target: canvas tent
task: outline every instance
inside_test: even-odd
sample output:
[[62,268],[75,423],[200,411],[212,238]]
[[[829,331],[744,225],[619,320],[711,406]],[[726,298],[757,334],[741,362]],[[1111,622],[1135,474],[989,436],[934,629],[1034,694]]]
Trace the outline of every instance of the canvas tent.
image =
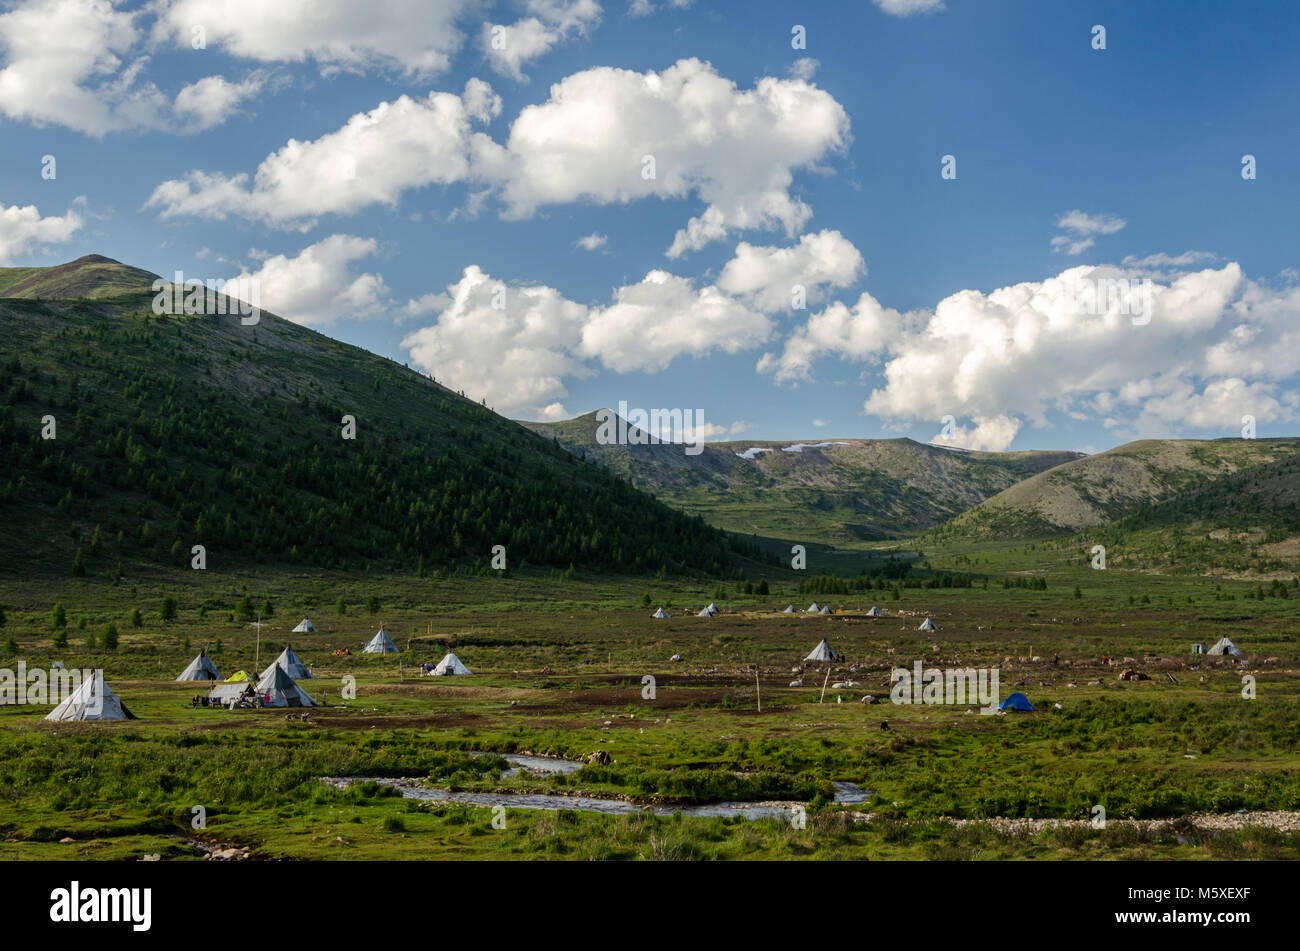
[[804,659],[805,662],[826,662],[840,659],[838,654],[830,646],[826,640],[822,640]]
[[387,633],[385,628],[381,628],[368,643],[363,650],[363,653],[398,653],[398,649],[392,641]]
[[246,670],[240,670],[231,674],[225,681],[225,683],[234,683],[251,681],[251,677]]
[[469,675],[473,672],[465,666],[454,653],[448,652],[432,672],[433,676]]
[[176,679],[177,682],[188,681],[216,681],[222,679],[219,671],[207,656],[204,648]]
[[820,613],[821,608],[822,607],[815,602],[814,601],[807,610],[806,613]]
[[711,603],[699,612],[697,616],[704,617],[711,617],[720,614],[720,612],[715,603]]
[[279,656],[274,663],[263,671],[260,679],[265,679],[271,671],[271,667],[279,666],[294,680],[303,679],[314,679],[313,675],[303,663],[290,646],[286,645],[285,649]]
[[823,615],[828,615],[832,613],[828,605],[825,605],[820,609],[819,613]]
[[1025,695],[1019,692],[1015,692],[1008,697],[999,704],[999,710],[1011,710],[1018,711],[1033,712],[1035,709]]
[[292,629],[292,633],[314,633],[317,629],[307,617],[305,617],[297,626]]
[[931,618],[927,617],[923,623],[917,629],[921,631],[936,631],[940,628],[935,624]]
[[796,612],[792,604],[787,606],[782,613],[791,614]]
[[874,605],[866,612],[866,616],[871,617],[884,617],[884,612],[879,607]]
[[102,672],[97,671],[93,677],[82,682],[80,686],[54,708],[44,719],[52,721],[100,721],[137,719],[103,680]]
[[255,705],[260,705],[260,700],[255,683],[245,676],[240,680],[231,679],[218,684],[208,694],[208,703],[226,707],[233,707],[245,698]]
[[270,707],[306,707],[316,705],[311,698],[289,675],[279,664],[272,666],[256,686],[257,693],[262,699],[263,705]]
[[1244,652],[1239,649],[1229,638],[1223,637],[1212,646],[1207,653],[1210,655],[1221,655],[1244,656]]
[[652,616],[653,618],[660,619],[670,618],[672,616],[661,607],[659,607]]

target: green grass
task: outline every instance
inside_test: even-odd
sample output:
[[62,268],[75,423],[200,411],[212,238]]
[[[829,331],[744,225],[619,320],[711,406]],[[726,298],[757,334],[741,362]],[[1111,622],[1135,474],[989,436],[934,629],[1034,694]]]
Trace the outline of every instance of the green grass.
[[[1300,599],[1246,600],[1249,582],[1089,570],[1059,541],[997,548],[974,546],[925,554],[932,567],[990,575],[989,589],[902,589],[899,601],[877,591],[828,599],[851,610],[880,602],[892,615],[878,622],[774,613],[800,596],[782,580],[767,598],[739,595],[733,583],[661,581],[640,578],[558,579],[546,573],[436,579],[285,571],[256,579],[150,569],[117,584],[36,577],[0,588],[19,654],[30,665],[98,666],[141,720],[115,724],[46,724],[32,707],[0,707],[0,858],[196,856],[191,840],[252,845],[263,856],[306,858],[780,858],[1295,857],[1295,838],[1261,830],[1178,840],[1116,827],[1011,837],[982,826],[954,827],[946,819],[1001,817],[1084,819],[1098,802],[1116,819],[1300,808]],[[505,830],[491,827],[492,810],[404,800],[375,785],[336,791],[317,781],[327,775],[414,777],[448,788],[609,796],[662,804],[773,799],[808,803],[807,830],[776,822],[509,811]],[[281,713],[190,709],[196,686],[168,682],[204,643],[223,672],[265,666],[287,639],[320,677],[302,684],[330,702],[304,724]],[[859,704],[863,692],[888,698],[889,669],[919,659],[929,666],[999,666],[1002,695],[1023,689],[1041,712],[1003,717],[968,716],[964,708]],[[789,688],[790,670],[822,636],[861,668],[855,689]],[[561,777],[501,776],[499,760],[469,752],[524,752],[578,759],[605,749],[615,762]],[[1251,654],[1259,699],[1243,701],[1240,669],[1190,656],[1190,644],[1227,634]],[[412,674],[417,663],[438,660],[450,646],[476,676],[435,683]],[[403,654],[331,658],[336,648],[360,649],[382,620]],[[225,618],[244,594],[276,612],[263,629]],[[83,650],[82,617],[91,631],[116,622],[123,641],[117,652]],[[860,808],[829,804],[831,780],[856,782],[877,796]],[[1133,659],[1153,680],[1121,684],[1102,656]],[[57,599],[67,608],[70,646],[53,649],[49,610]],[[1000,580],[1032,574],[1046,578],[1048,589],[1002,588]],[[713,620],[686,615],[711,599],[730,613]],[[178,601],[178,620],[163,623],[157,609],[168,593]],[[675,612],[670,621],[652,621],[642,595]],[[321,630],[315,635],[286,634],[305,612]],[[208,810],[207,830],[189,829],[195,804]],[[354,702],[338,694],[348,673],[358,680]],[[923,613],[943,627],[931,635],[914,630]],[[656,699],[642,699],[645,674],[657,677]],[[853,809],[878,814],[871,824],[847,821]],[[761,670],[762,712],[758,713],[752,664]],[[371,593],[381,601],[376,616],[362,607]],[[134,607],[145,615],[142,629],[128,624]]]

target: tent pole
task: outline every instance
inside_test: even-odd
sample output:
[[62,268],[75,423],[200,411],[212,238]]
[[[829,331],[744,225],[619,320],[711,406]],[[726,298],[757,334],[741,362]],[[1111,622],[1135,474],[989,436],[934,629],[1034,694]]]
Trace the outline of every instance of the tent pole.
[[823,702],[826,688],[826,686],[829,680],[829,676],[831,669],[829,663],[828,666],[820,698],[819,699],[819,704]]

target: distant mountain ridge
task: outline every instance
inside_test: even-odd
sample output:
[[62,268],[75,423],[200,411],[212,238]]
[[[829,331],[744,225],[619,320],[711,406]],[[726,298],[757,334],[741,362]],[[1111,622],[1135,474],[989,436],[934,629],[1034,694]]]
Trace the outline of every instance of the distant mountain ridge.
[[1111,524],[1190,492],[1200,491],[1227,477],[1291,458],[1300,452],[1300,438],[1281,438],[1197,440],[1142,440],[1070,462],[1028,478],[990,498],[937,529],[935,534],[980,538],[1041,536],[1068,533]]
[[[906,439],[820,439],[779,441],[755,440],[706,443],[698,456],[687,455],[682,444],[654,442],[648,445],[601,445],[595,437],[600,426],[596,411],[562,422],[522,422],[528,428],[605,465],[674,506],[728,530],[832,545],[901,537],[919,532],[966,510],[1027,477],[1082,456],[1070,451],[1034,451],[1001,453],[959,452]],[[771,449],[745,458],[741,455],[752,449]],[[802,451],[783,451],[801,445]]]

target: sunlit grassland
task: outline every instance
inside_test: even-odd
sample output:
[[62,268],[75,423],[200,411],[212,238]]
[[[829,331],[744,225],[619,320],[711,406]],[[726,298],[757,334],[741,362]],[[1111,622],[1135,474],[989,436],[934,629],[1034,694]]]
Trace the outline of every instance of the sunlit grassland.
[[[139,575],[120,585],[36,578],[0,588],[17,649],[4,663],[98,667],[140,720],[113,724],[46,724],[40,708],[0,706],[0,858],[196,856],[187,838],[255,846],[260,856],[308,858],[738,858],[1294,857],[1295,838],[1261,830],[1210,837],[1143,836],[1126,827],[1012,836],[979,827],[953,828],[935,820],[992,816],[1084,819],[1099,802],[1112,818],[1162,818],[1197,812],[1300,809],[1300,602],[1290,598],[1253,599],[1251,583],[1088,569],[1080,553],[1027,542],[1021,546],[925,552],[929,566],[988,577],[988,587],[885,590],[826,596],[798,595],[795,574],[774,575],[768,597],[738,594],[736,582],[516,575],[427,578],[284,572],[260,577],[181,572]],[[446,788],[590,794],[660,804],[758,799],[805,801],[810,811],[806,830],[776,822],[509,811],[505,830],[491,827],[491,810],[402,800],[376,788],[331,789],[319,776],[423,777]],[[264,667],[288,640],[318,676],[302,685],[329,703],[304,723],[277,711],[192,710],[188,701],[202,686],[169,682],[203,645],[223,672]],[[1039,713],[982,717],[965,707],[889,705],[889,669],[917,660],[929,666],[999,666],[1002,695],[1022,689]],[[578,759],[606,750],[615,762],[565,777],[503,777],[480,752],[528,752]],[[829,680],[856,679],[861,686],[834,690],[809,670],[803,688],[790,688],[791,668],[824,636],[847,658]],[[1191,645],[1228,635],[1249,653],[1258,699],[1243,700],[1241,668],[1191,657]],[[778,614],[790,602],[802,610],[813,598],[852,613],[877,602],[890,613],[881,620]],[[430,681],[415,670],[451,648],[476,672],[472,679]],[[866,804],[849,807],[829,803],[831,780],[851,781],[875,793]],[[358,654],[382,621],[403,652],[397,655]],[[1121,684],[1102,654],[1145,668],[1153,680]],[[67,613],[67,648],[55,648],[49,612],[57,600]],[[273,606],[260,628],[232,615],[245,595],[258,608]],[[1047,577],[1047,591],[1002,587],[1002,578]],[[287,633],[306,613],[321,630],[312,636]],[[117,650],[104,650],[101,631],[110,622],[121,632]],[[712,620],[692,615],[712,599],[728,613]],[[158,608],[168,594],[176,599],[177,619],[161,621]],[[204,833],[189,828],[195,805],[208,810]],[[651,620],[647,599],[675,614],[668,622]],[[927,613],[943,627],[937,634],[914,630]],[[356,699],[340,695],[345,675],[356,677]],[[845,812],[876,813],[872,823],[849,823]],[[645,675],[657,678],[654,699],[642,695]],[[858,703],[869,692],[886,705]]]

